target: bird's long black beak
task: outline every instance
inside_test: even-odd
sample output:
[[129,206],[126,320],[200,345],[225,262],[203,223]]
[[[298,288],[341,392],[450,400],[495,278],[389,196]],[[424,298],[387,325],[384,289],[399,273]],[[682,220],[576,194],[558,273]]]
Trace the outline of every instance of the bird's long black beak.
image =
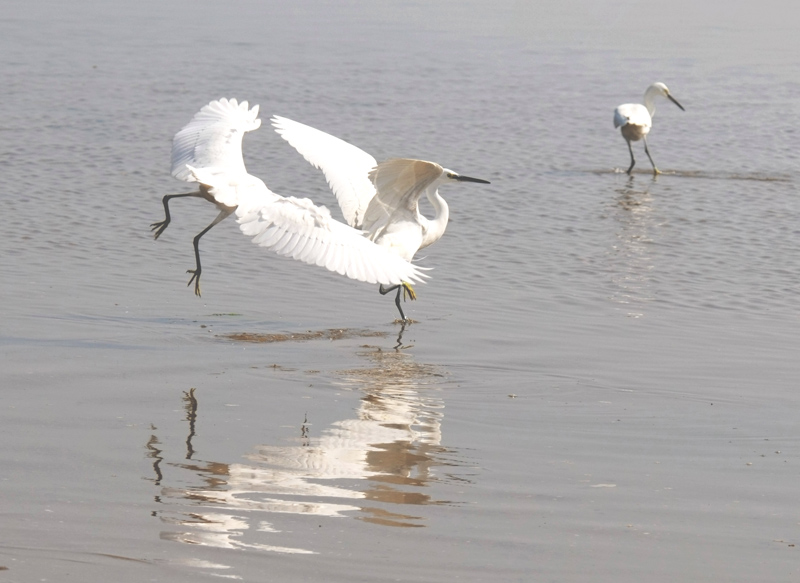
[[670,94],[667,94],[667,98],[670,100],[682,110],[685,111],[684,107]]
[[490,182],[486,180],[459,175],[454,173],[452,176],[452,178],[458,181],[467,182],[479,183],[484,184],[490,184]]

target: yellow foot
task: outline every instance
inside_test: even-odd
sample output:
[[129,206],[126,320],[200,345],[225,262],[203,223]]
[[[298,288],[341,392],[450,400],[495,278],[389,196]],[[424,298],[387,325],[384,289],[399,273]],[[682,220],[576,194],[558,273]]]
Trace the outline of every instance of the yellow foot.
[[406,299],[406,294],[412,300],[416,300],[416,294],[414,290],[409,283],[403,282],[402,284],[403,290],[403,294],[404,302]]
[[188,283],[187,284],[187,288],[194,280],[195,286],[195,294],[199,297],[201,296],[201,292],[199,282],[199,272],[196,270],[187,270],[187,273],[191,273],[193,274]]
[[654,169],[654,175],[658,175],[663,173],[659,170],[660,169],[655,168]]

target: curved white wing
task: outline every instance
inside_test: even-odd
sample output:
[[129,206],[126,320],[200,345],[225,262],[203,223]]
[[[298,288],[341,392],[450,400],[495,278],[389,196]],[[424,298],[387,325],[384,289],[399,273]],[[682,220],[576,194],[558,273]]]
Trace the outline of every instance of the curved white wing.
[[327,208],[314,205],[311,200],[292,197],[280,197],[273,202],[237,212],[241,232],[252,237],[254,243],[308,264],[317,265],[359,281],[392,285],[408,282],[419,282],[428,277],[422,272],[426,269],[416,266],[364,237],[362,232],[332,219]]
[[322,170],[331,189],[334,193],[347,223],[351,226],[357,228],[361,226],[364,214],[370,201],[375,196],[375,189],[368,177],[368,173],[377,163],[376,159],[359,148],[331,135],[306,125],[281,116],[273,116],[271,121],[277,132],[309,162],[315,167]]
[[195,114],[191,121],[174,136],[172,150],[172,175],[176,178],[189,182],[198,181],[188,166],[198,169],[214,168],[217,173],[225,173],[233,176],[246,174],[242,153],[242,140],[244,133],[259,128],[262,120],[258,119],[258,104],[249,110],[247,100],[238,104],[236,99],[223,99],[212,101]]
[[649,130],[652,123],[650,114],[644,105],[631,103],[618,106],[615,110],[614,115],[614,125],[616,129],[629,123],[635,125],[645,127]]

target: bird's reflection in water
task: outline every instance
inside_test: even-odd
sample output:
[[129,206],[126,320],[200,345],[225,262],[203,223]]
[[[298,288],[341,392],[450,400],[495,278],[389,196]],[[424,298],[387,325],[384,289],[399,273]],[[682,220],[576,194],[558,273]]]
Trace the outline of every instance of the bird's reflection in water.
[[[362,451],[361,470],[370,482],[364,493],[366,500],[391,504],[427,504],[444,502],[434,500],[419,489],[434,480],[455,478],[450,475],[439,475],[440,470],[453,462],[448,459],[450,452],[441,446],[441,426],[443,402],[438,391],[445,378],[444,372],[436,367],[417,363],[407,352],[371,350],[361,354],[372,361],[373,366],[343,371],[339,383],[344,388],[361,391],[363,395],[357,418],[338,422],[335,430],[353,443],[353,449]],[[409,516],[394,515],[379,507],[362,505],[362,520],[397,526],[422,526]]]
[[[366,347],[359,355],[370,362],[366,367],[339,371],[334,382],[341,389],[363,393],[354,417],[334,422],[315,437],[307,416],[300,425],[296,442],[289,445],[261,445],[244,455],[245,463],[223,463],[193,460],[194,423],[202,427],[202,416],[198,415],[199,397],[192,391],[184,394],[189,432],[185,461],[168,462],[154,434],[147,446],[160,491],[157,501],[167,506],[154,513],[171,528],[160,535],[166,540],[225,548],[256,549],[287,553],[312,553],[309,549],[250,541],[263,535],[270,542],[278,541],[279,531],[273,524],[283,514],[310,515],[317,517],[351,517],[377,524],[398,527],[424,527],[424,517],[400,507],[451,503],[446,500],[436,500],[425,489],[435,482],[453,482],[468,479],[457,475],[460,464],[454,452],[441,447],[442,385],[447,376],[440,368],[417,363],[409,352]],[[190,472],[180,476],[191,485],[166,486],[172,469]]]
[[616,233],[616,240],[608,254],[611,264],[611,276],[616,289],[612,293],[613,300],[627,307],[629,317],[642,317],[644,304],[653,300],[653,266],[650,248],[653,242],[651,232],[657,226],[653,211],[653,199],[649,191],[651,183],[657,181],[657,177],[644,179],[642,185],[636,184],[635,176],[630,176],[623,187],[619,188],[612,213],[620,226]]

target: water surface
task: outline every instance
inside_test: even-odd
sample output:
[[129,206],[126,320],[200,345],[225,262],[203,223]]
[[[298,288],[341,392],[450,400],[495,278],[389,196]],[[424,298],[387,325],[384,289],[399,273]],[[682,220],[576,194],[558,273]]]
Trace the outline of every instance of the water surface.
[[[790,2],[730,2],[724,11],[684,1],[664,3],[574,2],[516,3],[238,3],[13,3],[0,21],[4,91],[0,140],[5,228],[0,243],[0,350],[3,356],[0,419],[0,577],[8,580],[195,581],[200,577],[295,581],[791,581],[798,577],[798,314],[798,44]],[[417,156],[493,183],[442,188],[452,210],[446,237],[420,255],[433,277],[403,309],[417,322],[401,330],[392,301],[368,286],[270,255],[241,236],[230,218],[203,239],[203,297],[194,297],[185,270],[193,266],[191,239],[217,212],[202,200],[176,200],[171,227],[155,242],[148,227],[162,217],[161,195],[185,189],[168,175],[171,137],[204,104],[223,95],[261,104],[262,119],[281,114],[345,138],[377,157]],[[280,194],[310,197],[338,212],[323,178],[265,125],[244,140],[247,167]],[[656,80],[666,82],[687,111],[660,102],[649,144],[663,175],[653,178],[640,147],[635,175],[627,177],[628,151],[611,120],[615,105],[636,100]]]

